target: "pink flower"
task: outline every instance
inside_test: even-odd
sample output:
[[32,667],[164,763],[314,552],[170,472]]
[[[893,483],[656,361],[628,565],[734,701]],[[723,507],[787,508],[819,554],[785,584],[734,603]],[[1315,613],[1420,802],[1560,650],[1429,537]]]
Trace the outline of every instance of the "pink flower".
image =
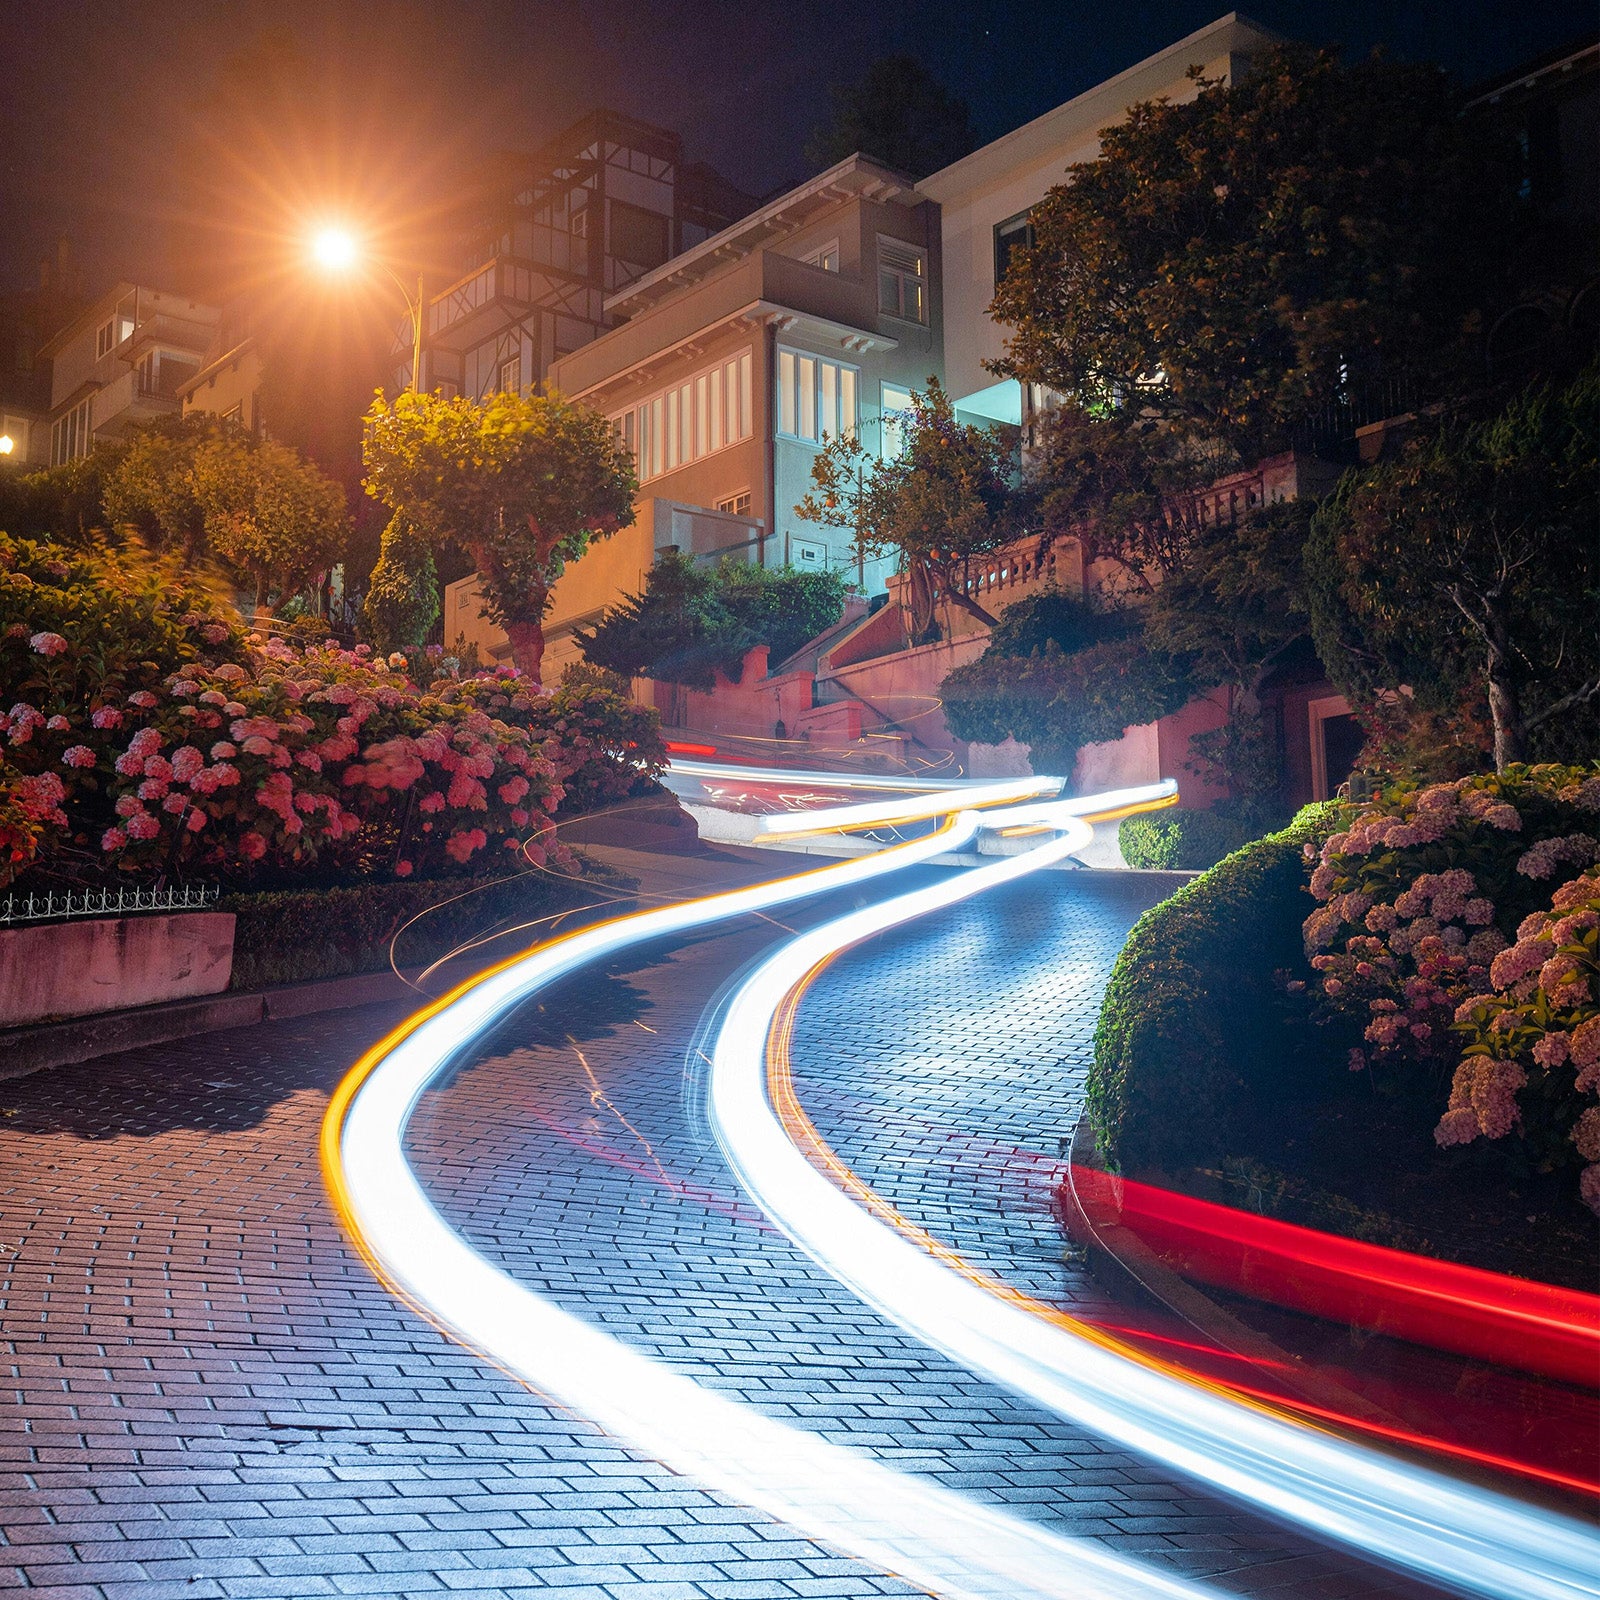
[[96,765],[97,759],[94,751],[87,746],[80,744],[69,747],[62,755],[61,760],[64,765],[75,768],[90,768]]
[[59,655],[68,649],[68,641],[57,633],[45,631],[33,634],[29,640],[29,646],[35,653],[48,657]]
[[167,795],[162,802],[162,809],[166,812],[173,815],[181,815],[189,806],[189,801],[187,796],[180,792],[174,792]]
[[269,738],[259,735],[252,735],[243,739],[242,748],[244,753],[257,756],[269,756],[275,747]]
[[207,818],[204,812],[198,808],[192,808],[189,813],[185,823],[186,829],[190,832],[199,832],[206,826]]
[[237,756],[238,750],[234,744],[225,740],[220,740],[212,745],[210,753],[213,760],[227,760]]
[[239,853],[247,861],[255,861],[261,859],[267,851],[267,841],[261,834],[253,830],[248,830],[241,835],[238,842]]
[[70,730],[70,720],[64,715],[57,714],[49,717],[46,723],[47,730],[58,732]]
[[141,709],[147,709],[155,707],[158,703],[157,696],[148,690],[138,690],[128,695],[128,704]]
[[179,748],[174,754],[171,761],[172,774],[175,781],[186,783],[204,766],[205,758],[199,749],[191,745],[186,745]]
[[394,872],[397,877],[409,877],[413,871],[413,864],[408,860],[403,859],[396,862]]
[[167,795],[168,787],[167,783],[159,778],[147,778],[138,787],[137,794],[140,799],[146,801],[153,801],[160,800]]
[[146,840],[160,836],[160,825],[158,819],[142,811],[128,818],[126,825],[127,834],[131,839]]
[[115,707],[103,706],[96,709],[91,715],[91,725],[98,729],[115,729],[120,725],[123,719],[123,713]]
[[112,827],[103,833],[101,843],[102,851],[108,853],[125,849],[129,838],[121,827]]

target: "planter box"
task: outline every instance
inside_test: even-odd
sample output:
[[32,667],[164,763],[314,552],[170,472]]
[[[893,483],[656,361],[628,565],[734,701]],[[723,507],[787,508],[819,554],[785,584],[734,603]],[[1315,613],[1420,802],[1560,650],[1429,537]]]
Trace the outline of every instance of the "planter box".
[[73,921],[0,930],[0,1026],[13,1026],[52,1017],[80,1016],[223,992],[231,976],[235,917],[231,912],[199,912]]

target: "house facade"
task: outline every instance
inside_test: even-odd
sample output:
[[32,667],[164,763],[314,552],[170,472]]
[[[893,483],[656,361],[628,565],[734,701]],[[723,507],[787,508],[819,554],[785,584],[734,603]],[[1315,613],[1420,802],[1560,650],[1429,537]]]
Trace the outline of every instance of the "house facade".
[[[605,414],[634,457],[641,486],[634,526],[598,543],[558,581],[546,626],[548,671],[553,674],[578,654],[571,636],[624,594],[636,592],[657,555],[669,547],[708,562],[730,556],[763,564],[843,570],[864,594],[884,594],[893,564],[854,558],[850,532],[802,522],[793,509],[811,486],[811,466],[828,438],[853,433],[878,452],[896,449],[896,416],[940,369],[938,212],[905,176],[860,156],[849,158],[606,297],[603,313],[617,325],[551,364],[553,386]],[[492,659],[505,656],[504,636],[480,617],[474,578],[447,590],[444,629],[447,643],[462,635]]]
[[[424,388],[479,399],[500,391],[525,391],[546,381],[556,360],[590,342],[613,323],[607,298],[724,227],[755,203],[703,164],[686,162],[677,133],[612,111],[596,111],[578,121],[533,156],[504,156],[482,180],[484,198],[462,234],[459,278],[428,296],[424,324]],[[402,385],[410,379],[411,333],[405,330]]]
[[261,403],[263,364],[257,340],[253,333],[249,309],[244,302],[233,302],[220,310],[213,337],[194,372],[177,387],[183,415],[199,412],[211,413],[260,435],[264,430]]
[[220,315],[215,307],[169,292],[123,281],[94,301],[42,346],[39,355],[51,362],[51,386],[49,463],[56,466],[87,454],[98,440],[120,438],[129,428],[181,410],[180,389],[193,377],[213,340]]

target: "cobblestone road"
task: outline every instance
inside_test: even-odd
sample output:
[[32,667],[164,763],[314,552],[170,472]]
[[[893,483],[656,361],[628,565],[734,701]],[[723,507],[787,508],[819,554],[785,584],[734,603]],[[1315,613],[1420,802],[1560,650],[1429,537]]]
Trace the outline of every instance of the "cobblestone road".
[[[910,1591],[664,1472],[475,1361],[385,1295],[341,1243],[321,1195],[314,1140],[327,1093],[353,1058],[395,1015],[374,1008],[145,1050],[0,1086],[0,1267],[11,1391],[0,1424],[0,1589],[86,1599],[338,1594],[508,1596],[544,1588],[588,1600],[737,1600]],[[1402,1586],[1274,1528],[1033,1410],[912,1341],[854,1301],[752,1214],[722,1167],[699,1111],[695,1040],[709,1001],[779,930],[756,922],[567,986],[510,1022],[477,1063],[428,1100],[416,1124],[412,1156],[439,1204],[483,1249],[533,1285],[701,1381],[898,1466],[1248,1595],[1378,1595]],[[1164,888],[1150,877],[1054,874],[855,953],[825,974],[803,1007],[795,1054],[803,1097],[825,1135],[901,1207],[996,1270],[1067,1303],[1094,1297],[1093,1286],[1064,1265],[1040,1209],[1041,1184],[1084,1066],[1099,986],[1131,919]]]

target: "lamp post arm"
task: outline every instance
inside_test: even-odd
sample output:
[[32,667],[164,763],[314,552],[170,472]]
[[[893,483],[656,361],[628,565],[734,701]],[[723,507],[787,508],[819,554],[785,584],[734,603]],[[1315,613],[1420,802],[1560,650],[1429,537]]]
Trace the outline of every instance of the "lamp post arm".
[[403,297],[413,328],[412,374],[410,387],[413,393],[420,392],[425,310],[424,279],[422,272],[418,274],[415,301],[405,282],[389,264],[378,258],[373,258],[373,264],[379,267],[395,285]]

